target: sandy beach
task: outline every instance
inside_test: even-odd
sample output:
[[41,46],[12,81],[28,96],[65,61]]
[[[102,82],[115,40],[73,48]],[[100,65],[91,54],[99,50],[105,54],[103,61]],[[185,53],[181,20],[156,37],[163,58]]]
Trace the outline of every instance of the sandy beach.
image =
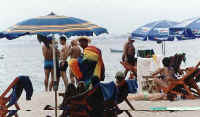
[[[199,113],[200,115],[200,110],[192,111],[176,111],[172,112],[166,111],[139,111],[142,110],[147,110],[151,107],[196,107],[200,105],[200,100],[198,99],[194,100],[182,100],[170,102],[171,101],[131,101],[132,105],[134,106],[137,111],[131,111],[127,104],[124,101],[123,103],[119,105],[120,109],[125,110],[130,110],[130,113],[135,117],[180,117],[188,117],[186,116],[193,117],[198,117]],[[54,117],[55,115],[55,111],[53,110],[43,110],[46,105],[50,105],[54,106],[54,93],[52,92],[43,92],[39,93],[35,93],[33,96],[31,101],[25,101],[25,97],[24,93],[18,102],[21,109],[18,113],[19,117],[45,117],[48,115]],[[118,116],[120,117],[128,117],[124,111],[123,113]],[[62,98],[58,96],[58,103],[59,105],[62,101]],[[58,110],[58,115],[63,111],[61,111]],[[27,110],[32,110],[30,111],[25,111]]]

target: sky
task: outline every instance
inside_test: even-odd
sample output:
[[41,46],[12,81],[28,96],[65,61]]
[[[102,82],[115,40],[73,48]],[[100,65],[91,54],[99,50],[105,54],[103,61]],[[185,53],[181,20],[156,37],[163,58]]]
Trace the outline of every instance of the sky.
[[185,19],[196,17],[200,16],[199,12],[200,8],[199,6],[200,2],[199,0],[1,0],[0,15],[1,13],[0,20],[0,31],[2,31],[18,22],[22,21],[26,19],[47,15],[52,11],[58,15],[62,15],[79,18],[86,20],[101,26],[107,28],[110,33],[115,34],[123,34],[131,32],[138,27],[150,22],[154,21],[168,19],[166,20],[181,21]]

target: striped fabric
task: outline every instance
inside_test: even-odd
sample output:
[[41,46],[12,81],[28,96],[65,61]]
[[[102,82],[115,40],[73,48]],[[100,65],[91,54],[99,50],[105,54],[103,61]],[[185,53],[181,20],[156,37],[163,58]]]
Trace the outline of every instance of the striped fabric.
[[26,20],[16,24],[5,31],[2,33],[6,34],[3,36],[6,37],[10,39],[16,38],[24,34],[41,34],[45,35],[52,34],[63,34],[67,36],[68,37],[77,35],[78,36],[92,36],[94,32],[97,35],[104,33],[108,33],[106,29],[91,23],[87,21],[72,17],[60,16],[56,15],[53,13],[50,14],[46,16],[43,16]]
[[104,69],[104,64],[102,58],[101,51],[97,48],[94,46],[88,46],[88,47],[84,49],[84,59],[91,61],[93,61],[97,62],[96,67],[95,66],[93,76],[95,76],[99,78],[99,80],[103,80],[105,78],[102,78],[102,74]]
[[88,46],[88,47],[84,49],[84,53],[83,57],[81,57],[77,59],[70,59],[69,64],[69,66],[74,75],[76,76],[77,80],[85,81],[86,82],[90,82],[91,78],[97,77],[100,81],[104,80],[105,74],[104,64],[102,59],[101,52],[99,49],[94,46]]

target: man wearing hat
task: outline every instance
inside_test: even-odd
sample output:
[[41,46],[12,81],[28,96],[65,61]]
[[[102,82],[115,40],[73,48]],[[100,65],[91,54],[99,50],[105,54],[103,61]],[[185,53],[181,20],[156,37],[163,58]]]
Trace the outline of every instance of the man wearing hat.
[[92,42],[91,41],[90,38],[86,37],[87,36],[83,36],[77,39],[77,41],[78,41],[80,45],[83,50],[87,47],[88,47],[88,44]]
[[69,63],[70,63],[70,68],[71,68],[73,73],[76,77],[78,81],[83,81],[85,82],[87,86],[91,83],[92,78],[96,78],[100,81],[103,81],[105,77],[105,72],[104,65],[100,49],[94,46],[90,45],[87,45],[92,41],[89,38],[84,36],[77,39],[77,40],[79,43],[79,44],[83,50],[83,55],[78,58],[79,59],[71,59]]
[[[125,43],[123,50],[122,61],[125,62],[126,62],[134,66],[136,65],[137,58],[136,60],[135,55],[135,48],[133,44],[135,41],[132,37],[129,36],[128,38],[128,42]],[[125,72],[125,77],[128,71],[127,69]]]

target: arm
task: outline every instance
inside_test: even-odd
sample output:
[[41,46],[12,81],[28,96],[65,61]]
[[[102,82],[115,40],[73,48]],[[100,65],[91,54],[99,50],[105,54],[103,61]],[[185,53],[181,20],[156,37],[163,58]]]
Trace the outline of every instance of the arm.
[[152,76],[156,76],[158,74],[162,73],[164,69],[160,68],[158,70],[153,73],[152,72]]
[[124,46],[123,50],[122,61],[125,61],[125,57],[127,54],[127,48],[128,50],[127,46],[127,42]]
[[73,49],[73,47],[71,47],[67,53],[66,55],[67,57],[72,55]]
[[46,56],[47,50],[45,46],[42,46],[42,50],[43,56],[44,58]]

